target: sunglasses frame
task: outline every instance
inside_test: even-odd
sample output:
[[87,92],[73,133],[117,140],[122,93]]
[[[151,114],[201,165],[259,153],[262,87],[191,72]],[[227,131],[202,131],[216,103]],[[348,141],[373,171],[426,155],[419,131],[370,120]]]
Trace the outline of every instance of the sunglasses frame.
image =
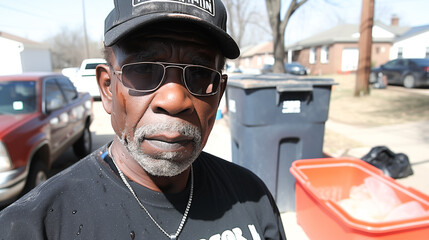
[[[195,96],[203,97],[216,95],[219,92],[220,84],[226,81],[223,77],[223,74],[219,71],[205,66],[192,64],[169,63],[167,62],[135,62],[133,63],[124,64],[119,71],[112,68],[114,74],[118,76],[119,79],[123,86],[133,91],[144,93],[148,93],[153,92],[159,89],[162,85],[165,80],[165,76],[168,68],[177,68],[182,69],[182,81],[188,92]],[[125,85],[122,79],[123,68],[127,66],[137,65],[139,64],[143,64],[147,63],[159,65],[163,67],[163,74],[161,79],[158,84],[154,89],[148,90],[140,90],[131,88]],[[215,92],[207,94],[200,94],[192,92],[188,86],[187,82],[185,79],[185,69],[189,67],[199,67],[210,70],[216,72],[219,76],[220,80],[218,88]]]

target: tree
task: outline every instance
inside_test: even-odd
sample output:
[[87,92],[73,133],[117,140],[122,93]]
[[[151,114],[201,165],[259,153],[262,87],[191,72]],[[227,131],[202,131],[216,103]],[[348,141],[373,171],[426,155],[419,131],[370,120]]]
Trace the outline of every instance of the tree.
[[309,0],[302,0],[300,1],[296,0],[292,0],[284,16],[282,18],[281,14],[282,0],[266,0],[266,5],[269,18],[270,25],[272,30],[274,60],[273,72],[281,73],[285,73],[284,65],[285,55],[286,57],[284,42],[285,44],[285,39],[284,39],[286,27],[290,18],[295,11]]
[[[51,54],[53,66],[53,69],[60,69],[68,67],[79,67],[82,61],[82,60],[86,58],[86,52],[83,33],[80,29],[75,30],[71,30],[63,26],[60,31],[51,37],[47,38],[45,41],[50,47]],[[90,57],[102,57],[101,40],[99,44],[97,41],[90,41],[89,46],[89,51]]]
[[[259,42],[263,36],[271,31],[267,28],[268,23],[265,21],[267,18],[264,11],[260,11],[260,8],[256,2],[251,0],[223,0],[223,1],[228,12],[228,30],[231,36],[236,40],[237,44],[241,47],[251,44]],[[255,33],[250,31],[262,31],[264,34]]]

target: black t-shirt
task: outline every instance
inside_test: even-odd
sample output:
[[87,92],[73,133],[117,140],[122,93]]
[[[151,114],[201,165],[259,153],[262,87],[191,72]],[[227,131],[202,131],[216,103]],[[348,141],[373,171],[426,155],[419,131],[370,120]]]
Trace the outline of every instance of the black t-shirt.
[[[106,153],[106,145],[79,162],[48,180],[5,209],[0,214],[0,239],[105,239],[169,239],[153,222],[142,209],[117,174],[116,169]],[[248,170],[203,152],[193,164],[194,174],[194,191],[192,203],[187,220],[178,239],[214,240],[233,239],[241,240],[248,239],[286,239],[279,212],[271,195],[261,180]],[[189,196],[190,184],[179,194],[168,194],[152,191],[136,183],[129,181],[132,187],[143,204],[163,229],[170,233],[175,233],[183,216]]]

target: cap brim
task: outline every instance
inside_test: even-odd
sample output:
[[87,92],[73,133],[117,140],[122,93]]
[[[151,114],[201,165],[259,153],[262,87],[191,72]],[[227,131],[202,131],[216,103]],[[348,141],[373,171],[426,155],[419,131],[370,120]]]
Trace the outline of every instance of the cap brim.
[[122,23],[110,29],[105,33],[104,38],[104,42],[106,46],[111,46],[118,42],[122,38],[130,34],[134,31],[141,28],[158,22],[173,21],[177,22],[178,21],[188,22],[200,27],[202,30],[206,30],[207,34],[213,36],[217,41],[218,46],[220,47],[223,54],[226,58],[233,59],[237,58],[240,54],[240,50],[237,44],[231,36],[221,29],[202,20],[193,16],[182,14],[160,13],[156,13],[147,15],[134,18],[128,21]]

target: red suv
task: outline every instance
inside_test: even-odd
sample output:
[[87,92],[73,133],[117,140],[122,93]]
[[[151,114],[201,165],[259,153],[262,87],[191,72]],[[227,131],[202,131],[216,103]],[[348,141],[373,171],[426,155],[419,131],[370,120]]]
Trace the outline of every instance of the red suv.
[[8,76],[0,76],[0,204],[2,205],[15,199],[20,193],[25,192],[47,179],[47,173],[55,159],[71,146],[78,157],[85,157],[92,149],[91,134],[89,128],[93,119],[92,110],[92,99],[89,94],[77,92],[74,86],[68,78],[62,75],[53,73],[41,73],[39,74],[27,74]]

